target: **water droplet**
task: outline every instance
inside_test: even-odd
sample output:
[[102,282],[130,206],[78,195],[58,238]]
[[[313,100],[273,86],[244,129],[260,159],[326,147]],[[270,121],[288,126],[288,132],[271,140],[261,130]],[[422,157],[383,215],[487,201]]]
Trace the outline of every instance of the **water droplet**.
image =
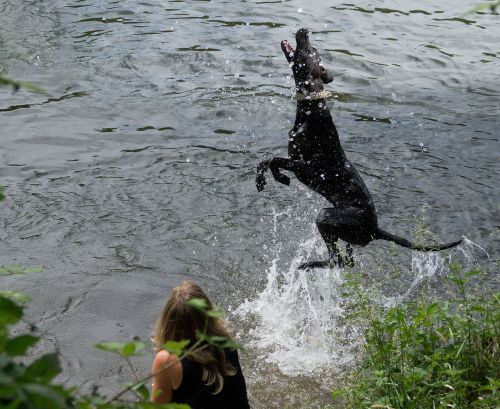
[[423,143],[419,143],[419,146],[423,147],[425,145]]
[[311,113],[311,111],[306,111],[306,115],[310,115]]
[[190,159],[188,158],[186,158],[186,162],[190,162]]
[[303,13],[303,8],[298,8],[297,12],[298,10],[298,13]]

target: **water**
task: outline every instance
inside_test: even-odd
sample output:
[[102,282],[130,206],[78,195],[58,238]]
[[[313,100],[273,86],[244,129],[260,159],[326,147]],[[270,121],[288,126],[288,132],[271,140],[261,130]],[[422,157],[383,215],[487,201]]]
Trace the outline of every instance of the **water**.
[[[461,249],[437,255],[419,255],[380,241],[356,251],[357,266],[382,293],[381,302],[394,303],[434,277],[445,274],[448,256],[493,272],[498,264],[499,189],[498,132],[500,121],[499,17],[491,14],[461,16],[475,2],[431,1],[420,6],[408,1],[357,1],[355,5],[315,1],[259,2],[77,1],[26,2],[0,0],[0,72],[13,78],[32,81],[49,92],[50,96],[0,90],[0,183],[7,187],[8,199],[0,205],[0,264],[42,265],[45,271],[30,276],[1,278],[3,286],[26,291],[34,297],[27,315],[45,334],[44,348],[59,348],[65,370],[61,380],[89,387],[97,378],[106,391],[116,390],[120,381],[128,377],[125,366],[91,347],[95,342],[147,336],[169,289],[183,279],[193,278],[208,288],[212,296],[227,310],[248,350],[242,355],[254,407],[302,407],[304,402],[328,402],[328,389],[351,363],[359,337],[342,323],[342,270],[299,273],[295,268],[304,258],[325,256],[313,219],[326,202],[293,180],[290,189],[270,181],[263,193],[256,193],[253,170],[259,160],[286,152],[287,132],[295,118],[291,73],[278,43],[304,25],[313,31],[312,40],[334,77],[329,104],[347,154],[362,175],[374,198],[382,228],[409,237],[426,236],[427,228],[445,242],[464,235],[486,251],[465,245]],[[149,369],[151,354],[137,362],[143,373]]]

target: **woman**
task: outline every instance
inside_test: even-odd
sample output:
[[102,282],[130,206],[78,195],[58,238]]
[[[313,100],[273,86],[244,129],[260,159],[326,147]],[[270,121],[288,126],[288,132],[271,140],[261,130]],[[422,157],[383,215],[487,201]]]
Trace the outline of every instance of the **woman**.
[[153,379],[152,402],[163,403],[168,403],[172,402],[189,404],[192,409],[204,408],[233,409],[249,409],[246,386],[239,362],[237,350],[221,350],[211,345],[203,344],[197,348],[198,352],[181,360],[175,355],[171,354],[162,348],[166,341],[174,341],[189,340],[191,347],[197,340],[196,331],[204,332],[208,336],[219,336],[231,339],[223,319],[208,316],[204,313],[188,304],[187,301],[194,298],[205,300],[207,307],[212,310],[212,304],[203,290],[197,285],[190,281],[185,281],[178,287],[174,288],[155,326],[153,340],[157,353],[152,366]]

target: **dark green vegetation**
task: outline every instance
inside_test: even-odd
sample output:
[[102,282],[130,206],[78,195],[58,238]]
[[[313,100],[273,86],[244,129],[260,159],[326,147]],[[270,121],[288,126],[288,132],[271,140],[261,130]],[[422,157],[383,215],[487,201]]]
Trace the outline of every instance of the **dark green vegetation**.
[[342,403],[341,408],[366,408],[406,409],[429,408],[499,408],[500,402],[499,324],[500,320],[499,295],[476,285],[482,274],[474,270],[463,275],[456,266],[452,266],[452,276],[446,279],[450,293],[445,299],[433,299],[423,296],[418,300],[405,303],[388,309],[374,305],[370,298],[361,292],[358,279],[350,281],[349,292],[358,296],[351,319],[357,320],[364,329],[365,345],[360,369],[353,373],[342,389],[333,392],[334,398]]

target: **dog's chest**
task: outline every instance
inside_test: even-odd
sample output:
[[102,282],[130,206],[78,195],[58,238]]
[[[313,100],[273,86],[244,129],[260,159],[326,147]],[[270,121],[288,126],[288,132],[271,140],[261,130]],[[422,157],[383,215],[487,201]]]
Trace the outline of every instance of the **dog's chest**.
[[293,128],[289,133],[288,150],[289,157],[296,160],[300,160],[309,161],[320,156],[333,154],[335,150],[335,144],[324,134],[313,128],[314,129],[305,129],[295,133]]

